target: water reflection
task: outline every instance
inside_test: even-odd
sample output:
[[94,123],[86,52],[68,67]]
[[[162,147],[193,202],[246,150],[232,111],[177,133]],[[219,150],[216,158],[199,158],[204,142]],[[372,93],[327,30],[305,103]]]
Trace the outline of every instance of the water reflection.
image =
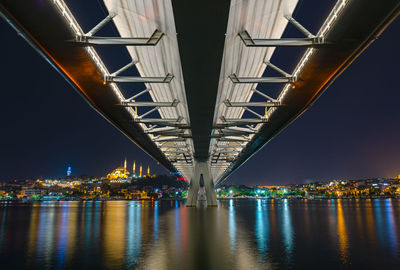
[[282,228],[282,232],[284,244],[286,252],[287,259],[290,260],[290,257],[292,253],[293,241],[293,232],[291,220],[291,216],[289,207],[290,207],[287,199],[283,199],[283,207]]
[[116,202],[110,201],[105,204],[103,212],[104,218],[104,231],[103,229],[104,241],[103,245],[105,256],[105,264],[108,268],[112,269],[117,268],[121,268],[123,261],[125,257],[125,251],[126,246],[125,229],[126,219],[125,214],[126,202]]
[[7,202],[3,202],[1,206],[2,210],[1,214],[0,231],[0,252],[2,251],[4,244],[6,235],[5,234],[5,229],[7,217]]
[[233,199],[230,199],[229,202],[229,210],[228,228],[230,244],[231,252],[233,252],[235,251],[236,241],[236,228],[235,213],[235,209],[233,203]]
[[257,202],[256,215],[255,230],[256,240],[257,238],[258,251],[260,254],[265,255],[267,251],[268,243],[269,230],[268,211],[268,204],[264,201],[258,200]]
[[382,246],[385,244],[384,233],[384,226],[382,217],[382,213],[381,204],[380,200],[376,199],[374,201],[374,208],[373,206],[375,217],[375,222],[377,230],[377,234],[380,246]]
[[345,219],[343,211],[342,200],[339,199],[337,202],[337,233],[339,240],[339,246],[341,259],[345,265],[348,263],[348,238],[346,226]]
[[399,204],[397,200],[331,200],[327,201],[257,200],[232,200],[219,201],[219,207],[206,209],[186,208],[181,201],[121,201],[99,202],[56,202],[29,204],[0,204],[0,266],[15,269],[64,269],[68,268],[91,269],[281,269],[307,269],[312,268],[335,269],[343,268],[354,269],[362,268],[375,269],[399,269]]
[[391,252],[390,252],[393,258],[398,259],[397,256],[397,235],[398,234],[396,230],[397,230],[394,216],[392,201],[391,199],[386,199],[385,202],[385,212],[386,216],[387,232],[388,237],[387,237],[390,247]]

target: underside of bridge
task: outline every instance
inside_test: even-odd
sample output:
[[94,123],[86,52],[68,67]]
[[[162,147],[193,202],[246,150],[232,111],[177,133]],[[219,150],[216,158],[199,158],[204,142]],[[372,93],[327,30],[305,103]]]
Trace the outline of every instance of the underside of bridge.
[[[1,0],[0,5],[0,15],[54,67],[91,106],[137,145],[170,171],[184,177],[190,181],[188,205],[195,206],[199,197],[206,198],[208,206],[216,205],[214,186],[220,184],[281,131],[310,107],[324,91],[381,33],[399,14],[400,4],[399,0],[338,0],[317,33],[312,33],[293,16],[298,0],[208,0],[198,1],[176,0],[104,0],[105,17],[90,28],[84,30],[79,22],[84,19],[73,14],[64,0]],[[304,54],[292,70],[283,70],[279,58],[273,57],[277,47],[304,48]],[[99,48],[120,47],[126,50],[126,61],[121,63],[118,69],[109,71],[98,52]],[[108,24],[114,24],[117,31],[115,36],[101,36],[101,29]],[[297,29],[301,37],[289,37],[283,36],[288,25]],[[277,94],[265,90],[264,84],[280,87]],[[134,90],[128,93],[120,89],[127,85]],[[275,72],[274,76],[266,75],[266,69]]]

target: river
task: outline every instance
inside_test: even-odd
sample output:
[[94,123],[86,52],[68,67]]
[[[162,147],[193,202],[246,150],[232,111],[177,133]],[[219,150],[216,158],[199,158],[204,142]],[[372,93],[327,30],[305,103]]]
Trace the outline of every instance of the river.
[[205,209],[187,208],[182,201],[75,201],[24,203],[12,202],[0,202],[0,269],[7,269],[220,269],[400,269],[400,200],[393,199],[337,200],[279,200],[233,199],[218,201],[219,207]]

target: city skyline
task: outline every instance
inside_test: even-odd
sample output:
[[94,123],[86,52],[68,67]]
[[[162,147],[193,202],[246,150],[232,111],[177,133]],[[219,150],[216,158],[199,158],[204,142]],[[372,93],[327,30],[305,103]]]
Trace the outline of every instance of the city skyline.
[[[384,177],[393,177],[400,172],[400,158],[397,153],[400,146],[398,139],[400,114],[396,101],[400,96],[396,79],[396,65],[400,60],[397,48],[399,38],[396,34],[400,28],[400,23],[397,19],[333,84],[308,111],[269,143],[240,169],[229,177],[229,183],[268,184],[302,183],[320,179]],[[1,65],[1,72],[8,78],[3,83],[4,92],[3,105],[1,109],[3,126],[0,160],[0,179],[5,180],[64,175],[66,166],[72,166],[76,175],[85,174],[104,175],[116,166],[118,158],[139,159],[153,168],[155,173],[164,174],[169,173],[92,109],[72,90],[70,85],[20,37],[3,20],[0,25],[2,33],[10,41],[1,45],[2,57],[7,65]],[[307,12],[302,14],[306,23]],[[25,80],[20,80],[22,73]]]

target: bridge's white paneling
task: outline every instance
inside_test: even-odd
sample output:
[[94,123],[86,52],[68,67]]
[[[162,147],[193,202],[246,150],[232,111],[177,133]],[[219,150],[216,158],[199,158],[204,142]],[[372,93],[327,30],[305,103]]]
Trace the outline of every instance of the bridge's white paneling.
[[[232,0],[231,3],[222,63],[214,119],[214,123],[220,123],[219,117],[224,116],[227,118],[240,118],[244,111],[242,108],[227,108],[222,102],[227,99],[236,102],[246,102],[250,100],[253,92],[249,90],[256,88],[257,84],[233,84],[228,76],[234,73],[241,77],[261,77],[266,67],[264,60],[270,60],[275,48],[268,48],[246,47],[237,34],[245,30],[255,39],[279,39],[282,35],[286,27],[288,22],[284,15],[292,14],[299,0]],[[212,174],[215,180],[219,179],[227,166],[226,167],[212,168]],[[215,144],[216,140],[212,140],[214,141],[211,145],[211,152]],[[279,66],[279,62],[274,64]]]
[[[127,48],[132,60],[139,61],[136,65],[139,72],[142,77],[163,77],[168,73],[174,74],[174,79],[168,84],[147,84],[147,87],[151,89],[150,95],[154,101],[171,101],[177,98],[180,102],[176,108],[160,108],[159,111],[163,118],[176,118],[180,116],[184,117],[182,123],[190,124],[185,92],[177,39],[172,7],[170,0],[103,0],[109,12],[114,12],[118,15],[113,19],[121,37],[150,37],[153,32],[157,29],[163,32],[164,36],[156,46],[128,46]],[[185,176],[190,175],[190,169],[179,169]],[[192,142],[188,139],[191,149],[193,149]],[[127,58],[127,63],[131,60]]]

